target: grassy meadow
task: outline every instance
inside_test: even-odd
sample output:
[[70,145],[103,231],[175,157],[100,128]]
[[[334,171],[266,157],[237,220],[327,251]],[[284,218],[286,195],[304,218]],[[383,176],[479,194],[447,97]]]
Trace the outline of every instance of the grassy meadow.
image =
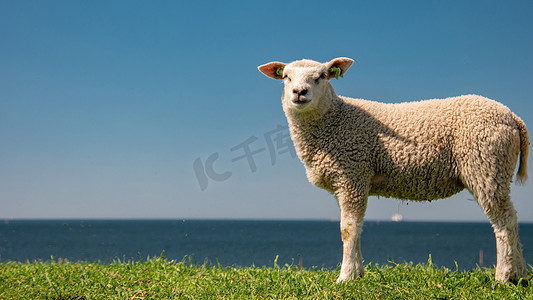
[[411,263],[398,264],[391,262],[386,265],[366,264],[365,276],[349,283],[338,284],[334,283],[340,270],[302,269],[293,265],[262,267],[243,267],[236,268],[194,264],[185,259],[179,262],[160,257],[136,261],[124,261],[116,260],[110,264],[69,262],[62,260],[26,263],[8,262],[0,263],[0,299],[183,299],[533,299],[533,276],[523,280],[517,285],[509,283],[501,283],[494,280],[494,269],[481,268],[465,272],[435,267],[429,258],[428,263],[415,265]]

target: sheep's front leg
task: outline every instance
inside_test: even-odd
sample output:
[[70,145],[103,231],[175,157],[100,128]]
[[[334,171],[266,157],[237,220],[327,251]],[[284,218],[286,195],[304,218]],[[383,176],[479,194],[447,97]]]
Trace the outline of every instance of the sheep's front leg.
[[350,281],[358,276],[363,276],[364,272],[363,263],[360,247],[360,237],[362,230],[364,216],[366,209],[367,197],[358,197],[354,198],[346,199],[339,198],[339,205],[341,209],[341,221],[340,226],[343,245],[343,257],[340,275],[336,282]]

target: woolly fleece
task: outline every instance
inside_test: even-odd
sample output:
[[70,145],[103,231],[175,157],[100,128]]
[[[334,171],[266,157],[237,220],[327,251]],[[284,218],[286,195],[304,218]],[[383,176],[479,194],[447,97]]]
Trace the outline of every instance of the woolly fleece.
[[[354,60],[346,58],[338,58],[323,64],[309,60],[296,61],[290,64],[275,62],[260,66],[259,70],[269,77],[284,80],[282,103],[298,156],[305,165],[307,176],[311,183],[334,194],[338,200],[341,211],[341,234],[343,242],[343,261],[338,282],[364,275],[359,243],[368,196],[373,195],[420,201],[448,198],[466,188],[472,193],[493,225],[497,241],[498,260],[496,278],[502,281],[515,281],[526,274],[518,232],[516,213],[509,196],[514,171],[520,156],[517,178],[521,183],[527,179],[527,159],[529,151],[529,136],[524,122],[501,103],[476,95],[393,104],[337,96],[329,80],[345,73]],[[333,72],[333,68],[341,68],[341,73]]]

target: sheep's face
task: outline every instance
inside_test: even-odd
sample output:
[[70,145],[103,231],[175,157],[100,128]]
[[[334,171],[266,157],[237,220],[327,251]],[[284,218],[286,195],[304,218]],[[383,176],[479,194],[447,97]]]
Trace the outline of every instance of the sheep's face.
[[348,58],[338,58],[326,63],[320,63],[310,60],[301,60],[286,64],[278,62],[274,62],[257,67],[262,73],[271,78],[283,80],[284,84],[284,90],[282,99],[285,110],[299,111],[300,112],[315,111],[320,107],[325,107],[335,94],[329,82],[330,78],[341,78],[354,61]]
[[284,68],[282,78],[284,82],[283,103],[286,107],[301,110],[309,110],[318,104],[318,100],[323,98],[323,94],[328,91],[327,69],[324,65],[310,61],[300,61],[289,64]]

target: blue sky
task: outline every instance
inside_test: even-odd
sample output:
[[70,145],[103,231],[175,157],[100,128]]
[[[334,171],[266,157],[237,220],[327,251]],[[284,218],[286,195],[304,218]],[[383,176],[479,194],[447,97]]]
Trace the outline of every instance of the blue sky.
[[[370,1],[331,2],[315,1],[272,1],[256,3],[252,1],[156,1],[0,1],[0,218],[205,218],[228,219],[338,219],[338,207],[332,196],[308,183],[303,166],[287,148],[286,121],[280,105],[281,83],[265,77],[257,71],[256,66],[275,60],[288,62],[303,58],[326,61],[339,56],[351,57],[356,61],[345,77],[332,83],[339,94],[388,102],[399,102],[476,93],[499,101],[510,107],[533,129],[533,3],[526,1]],[[485,217],[471,195],[464,192],[450,199],[417,204],[382,198],[370,198],[367,218],[385,220],[398,211],[409,220],[485,221]],[[532,182],[525,186],[513,185],[512,196],[521,221],[533,222]],[[252,162],[242,157],[246,147],[254,153]]]

